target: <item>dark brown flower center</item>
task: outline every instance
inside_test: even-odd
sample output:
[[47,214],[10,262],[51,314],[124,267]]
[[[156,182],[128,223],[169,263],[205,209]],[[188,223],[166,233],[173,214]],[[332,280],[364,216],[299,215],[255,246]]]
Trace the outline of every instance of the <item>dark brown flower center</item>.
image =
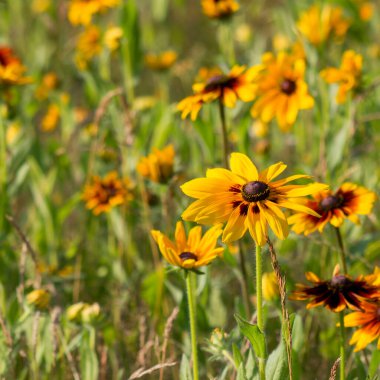
[[264,200],[269,197],[270,190],[269,186],[265,183],[260,181],[252,181],[244,185],[241,191],[243,199],[248,202],[255,202],[259,201]]
[[349,284],[351,282],[350,279],[343,275],[335,275],[331,280],[331,286],[335,288],[342,288]]
[[191,260],[197,261],[198,259],[198,258],[194,253],[187,251],[183,252],[178,256],[180,257],[182,261]]
[[225,75],[221,74],[222,75],[217,75],[212,77],[207,80],[205,90],[207,91],[211,91],[215,90],[219,88],[223,88],[228,86],[232,84],[233,79]]
[[281,84],[281,91],[287,95],[290,95],[294,93],[296,89],[296,82],[292,80],[288,79],[285,79]]
[[343,200],[342,197],[331,195],[332,196],[328,196],[325,198],[320,202],[320,206],[323,211],[328,211],[332,209],[339,208],[341,205]]

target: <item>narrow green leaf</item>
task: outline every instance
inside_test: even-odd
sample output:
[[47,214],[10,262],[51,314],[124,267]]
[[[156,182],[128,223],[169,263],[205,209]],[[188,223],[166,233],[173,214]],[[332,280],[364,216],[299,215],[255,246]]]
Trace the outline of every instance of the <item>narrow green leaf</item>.
[[276,380],[283,380],[288,378],[288,372],[287,355],[285,345],[282,339],[279,345],[269,356],[267,361],[265,373],[267,379]]

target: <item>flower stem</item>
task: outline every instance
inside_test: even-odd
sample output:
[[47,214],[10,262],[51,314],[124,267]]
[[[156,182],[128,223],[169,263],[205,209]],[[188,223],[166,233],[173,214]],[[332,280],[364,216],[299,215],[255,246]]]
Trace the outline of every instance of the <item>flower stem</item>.
[[199,380],[198,366],[197,343],[196,318],[196,305],[194,291],[194,286],[196,278],[194,273],[188,271],[186,274],[186,278],[187,292],[189,312],[190,327],[191,341],[192,350],[193,370],[193,380]]
[[226,169],[228,166],[228,159],[229,153],[228,140],[227,127],[226,122],[225,111],[223,101],[223,91],[219,100],[219,109],[221,121],[222,130],[223,144],[223,149],[224,155],[223,154],[224,165]]
[[[6,195],[7,173],[7,168],[6,137],[5,124],[3,121],[1,113],[0,115],[0,231],[4,230],[3,229],[3,225],[6,211],[6,205],[7,199]],[[0,108],[0,114],[2,111]],[[1,102],[0,105],[1,108]]]
[[[264,334],[263,308],[262,303],[262,263],[261,246],[256,243],[256,284],[257,318],[257,325],[262,333]],[[260,380],[265,380],[265,358],[259,358],[259,370]]]
[[342,264],[343,268],[344,274],[347,274],[346,254],[346,253],[340,229],[341,228],[337,227],[334,229],[336,230],[337,238],[340,250],[339,251]]
[[340,373],[340,380],[345,380],[345,335],[344,316],[344,311],[343,311],[339,313],[340,323]]

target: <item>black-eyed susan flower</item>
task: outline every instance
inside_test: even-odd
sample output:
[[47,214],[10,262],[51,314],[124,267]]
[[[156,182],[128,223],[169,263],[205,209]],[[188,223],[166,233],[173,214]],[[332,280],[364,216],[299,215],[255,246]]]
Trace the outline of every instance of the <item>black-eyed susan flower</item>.
[[203,224],[211,224],[227,222],[222,238],[223,242],[228,243],[240,239],[248,229],[254,241],[261,246],[265,245],[268,234],[268,224],[279,239],[285,239],[289,231],[288,221],[281,208],[304,211],[318,217],[318,213],[298,202],[303,197],[326,188],[324,184],[315,183],[307,185],[285,185],[289,182],[302,178],[310,178],[306,175],[296,175],[276,181],[272,181],[285,170],[287,166],[281,162],[275,164],[259,173],[256,167],[246,155],[239,153],[231,153],[230,170],[221,168],[209,169],[206,174],[206,178],[200,178],[189,181],[180,187],[186,195],[197,199],[182,214],[183,219]]
[[220,247],[216,247],[218,237],[222,234],[222,228],[218,225],[211,228],[202,236],[202,230],[200,226],[193,227],[189,232],[187,238],[183,224],[180,220],[176,225],[175,236],[175,241],[173,242],[161,232],[156,230],[152,230],[151,233],[165,259],[171,264],[186,269],[196,269],[203,266],[208,265],[211,261],[220,256],[224,249]]
[[357,352],[363,349],[373,341],[378,339],[377,345],[377,349],[380,349],[380,299],[373,302],[362,302],[361,307],[362,311],[356,311],[345,316],[344,321],[345,327],[359,327],[354,333],[349,343],[355,346],[354,352]]
[[118,49],[120,45],[120,41],[123,36],[123,32],[122,28],[114,26],[110,26],[112,27],[108,27],[104,34],[104,43],[107,48],[112,52]]
[[328,223],[336,227],[340,227],[346,218],[357,224],[360,222],[358,215],[368,215],[371,211],[376,197],[375,193],[365,188],[352,183],[346,182],[335,192],[326,190],[313,194],[312,199],[304,201],[305,206],[313,210],[321,216],[320,218],[301,212],[294,214],[288,218],[289,224],[293,225],[292,230],[299,234],[303,233],[307,235],[317,230],[321,233]]
[[144,59],[144,61],[147,67],[153,70],[160,71],[164,71],[170,69],[175,63],[177,61],[178,55],[175,51],[171,50],[167,50],[157,54],[153,53],[149,53],[145,54]]
[[[224,74],[213,69],[210,73],[203,74],[203,76],[199,76],[200,81],[196,82],[193,86],[193,90],[194,94],[182,100],[177,106],[178,110],[182,111],[182,117],[183,119],[190,114],[192,120],[195,120],[203,104],[211,102],[215,100],[220,99],[225,106],[230,108],[234,107],[238,99],[247,102],[252,101],[256,94],[257,86],[252,82],[260,70],[260,65],[248,69],[244,66],[235,65],[228,74]],[[212,76],[208,75],[213,72]]]
[[45,289],[37,289],[32,291],[27,294],[26,299],[27,303],[32,306],[39,310],[46,310],[49,305],[51,299],[51,295],[50,292]]
[[174,159],[175,153],[173,145],[169,145],[161,150],[153,147],[153,152],[146,157],[141,158],[137,166],[137,171],[144,177],[149,179],[154,182],[161,183],[166,183],[172,178],[173,174],[173,169]]
[[240,6],[236,0],[201,0],[201,4],[203,13],[210,18],[217,19],[224,19],[228,18],[239,10]]
[[302,13],[297,23],[297,28],[306,39],[312,44],[316,46],[321,44],[331,37],[337,37],[339,38],[344,37],[351,23],[344,17],[342,8],[329,5],[313,5],[306,11]]
[[31,78],[24,76],[26,69],[14,52],[10,47],[6,46],[0,46],[0,85],[19,85],[26,84],[31,82]]
[[313,308],[319,306],[323,306],[334,312],[340,312],[346,308],[353,310],[361,311],[363,301],[379,298],[380,292],[380,288],[367,283],[363,275],[353,280],[348,276],[339,273],[339,265],[337,265],[334,270],[331,280],[321,280],[318,276],[311,272],[305,273],[306,279],[314,285],[308,286],[301,284],[297,284],[297,288],[292,294],[291,299],[298,300],[311,300],[307,305],[307,309]]
[[330,67],[322,71],[320,75],[326,82],[330,84],[335,83],[339,84],[339,88],[336,96],[336,100],[338,104],[344,103],[347,99],[349,93],[353,93],[360,86],[361,78],[363,57],[352,50],[344,51],[341,64],[339,68]]
[[60,116],[61,112],[59,107],[57,104],[53,103],[53,104],[49,105],[48,109],[43,117],[41,121],[41,127],[42,131],[46,132],[50,132],[56,129],[60,119]]
[[92,60],[96,56],[100,54],[102,49],[101,40],[101,32],[99,28],[94,25],[90,25],[78,36],[76,44],[76,52],[75,61],[79,69],[83,70],[87,68],[88,62]]
[[108,173],[103,179],[97,176],[93,176],[92,182],[86,185],[83,193],[82,198],[86,203],[86,207],[92,210],[94,215],[98,215],[101,213],[110,211],[114,207],[125,203],[129,201],[133,198],[131,191],[131,182],[128,178],[120,179],[116,171]]
[[37,88],[35,92],[35,95],[38,100],[43,100],[47,98],[52,90],[53,90],[57,87],[58,83],[58,79],[57,75],[53,72],[48,72],[43,76],[40,84]]
[[83,25],[88,26],[91,22],[92,18],[95,14],[104,12],[108,10],[117,6],[120,2],[120,0],[71,0],[69,5],[68,12],[68,19],[72,25]]
[[314,104],[314,100],[308,92],[308,87],[304,79],[306,65],[305,60],[283,52],[281,52],[276,56],[271,53],[264,54],[262,59],[263,65],[263,69],[259,74],[255,81],[258,85],[257,92],[258,97],[251,111],[253,117],[259,117],[263,122],[267,123],[276,117],[279,127],[284,131],[288,131],[295,122],[297,118],[299,110],[303,110],[312,108]]

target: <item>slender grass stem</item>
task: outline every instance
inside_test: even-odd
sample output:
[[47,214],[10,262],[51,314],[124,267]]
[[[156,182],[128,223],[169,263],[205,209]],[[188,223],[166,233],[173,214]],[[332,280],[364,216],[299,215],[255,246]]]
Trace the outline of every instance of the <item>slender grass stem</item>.
[[194,286],[196,282],[196,278],[194,273],[188,271],[186,274],[186,278],[187,292],[189,312],[190,329],[191,339],[192,352],[193,370],[193,380],[199,380],[198,362],[197,343],[196,315],[196,306],[194,290]]
[[222,131],[223,145],[223,153],[224,151],[223,158],[225,168],[229,167],[228,166],[228,159],[229,153],[228,138],[227,127],[226,123],[225,110],[223,102],[223,95],[222,93],[219,99],[219,110],[220,114]]
[[334,229],[336,230],[337,238],[340,250],[339,248],[339,250],[340,258],[342,263],[344,274],[347,274],[348,271],[347,270],[346,257],[347,255],[343,241],[340,229],[341,228],[337,227]]
[[[7,173],[7,169],[6,162],[7,164],[6,155],[6,136],[5,125],[3,121],[2,115],[0,114],[0,231],[3,231],[3,227],[6,210],[6,205],[7,199],[6,195]],[[1,102],[0,105],[1,108]],[[1,113],[1,109],[0,112]]]
[[[260,245],[256,243],[256,288],[257,310],[257,325],[263,334],[264,332],[263,308],[262,293],[262,260],[261,249]],[[265,380],[265,364],[266,358],[259,358],[259,370],[260,380]]]
[[345,336],[344,315],[344,311],[343,311],[339,313],[340,323],[340,327],[339,325],[340,331],[340,376],[340,380],[345,380]]

